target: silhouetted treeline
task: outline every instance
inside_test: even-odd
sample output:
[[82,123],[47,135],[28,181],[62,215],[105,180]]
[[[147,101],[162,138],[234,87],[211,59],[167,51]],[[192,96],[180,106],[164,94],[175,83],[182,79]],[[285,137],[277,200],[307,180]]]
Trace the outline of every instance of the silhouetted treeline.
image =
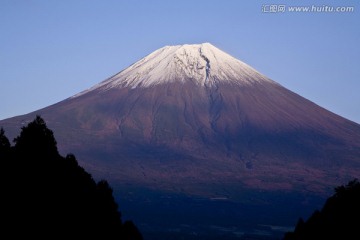
[[283,240],[296,240],[329,239],[337,239],[356,240],[360,239],[360,233],[359,229],[360,223],[360,184],[357,178],[345,185],[337,187],[336,186],[334,195],[328,198],[321,210],[316,210],[306,222],[300,218],[293,232],[286,233]]
[[48,239],[71,239],[75,238],[82,239],[100,239],[105,240],[109,239],[140,240],[142,236],[134,224],[130,221],[122,222],[118,206],[113,197],[112,189],[106,180],[96,182],[78,163],[74,155],[70,154],[64,157],[59,154],[56,141],[52,132],[41,117],[37,116],[34,121],[30,122],[27,126],[22,127],[20,135],[14,139],[14,147],[7,138],[3,129],[0,130],[0,149],[1,193],[0,232],[2,239]]

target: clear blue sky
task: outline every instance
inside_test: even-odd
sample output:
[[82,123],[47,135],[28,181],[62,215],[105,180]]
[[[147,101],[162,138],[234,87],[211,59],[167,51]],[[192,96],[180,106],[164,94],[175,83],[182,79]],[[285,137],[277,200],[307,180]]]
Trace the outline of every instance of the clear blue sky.
[[[209,42],[250,65],[262,73],[291,90],[327,109],[360,124],[360,2],[341,0],[336,1],[276,0],[264,1],[214,0],[157,0],[153,1],[127,0],[0,0],[0,119],[28,113],[60,101],[88,88],[127,67],[136,61],[155,50],[166,45],[172,45]],[[354,12],[290,12],[288,6],[332,6],[354,6]],[[265,13],[261,10],[269,11],[271,6],[280,4],[286,7],[285,12]]]

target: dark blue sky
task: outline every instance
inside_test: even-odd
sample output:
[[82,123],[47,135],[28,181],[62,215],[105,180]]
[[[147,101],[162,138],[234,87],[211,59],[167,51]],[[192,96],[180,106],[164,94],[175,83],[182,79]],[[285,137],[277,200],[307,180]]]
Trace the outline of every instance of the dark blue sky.
[[[174,45],[209,42],[224,51],[250,65],[265,75],[293,91],[329,110],[360,124],[360,22],[360,3],[356,1],[313,1],[299,0],[271,1],[210,0],[186,1],[164,0],[147,1],[95,0],[0,0],[0,119],[23,114],[51,105],[90,87],[127,67],[144,56],[165,45]],[[321,12],[290,12],[289,8],[294,6],[307,7],[317,7]],[[353,12],[325,12],[326,7],[349,7],[353,7]],[[269,12],[280,5],[285,7],[285,12]]]

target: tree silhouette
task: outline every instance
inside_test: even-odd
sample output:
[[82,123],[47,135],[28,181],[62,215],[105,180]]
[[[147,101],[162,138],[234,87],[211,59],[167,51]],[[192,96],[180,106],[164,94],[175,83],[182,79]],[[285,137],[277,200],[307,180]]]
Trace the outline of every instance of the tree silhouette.
[[360,232],[358,231],[360,211],[360,184],[358,179],[353,179],[346,185],[339,186],[334,189],[335,191],[334,195],[328,198],[321,210],[315,210],[308,220],[304,222],[301,218],[292,232],[285,233],[284,240],[322,239],[344,239],[351,240],[360,239]]
[[5,174],[7,174],[7,170],[9,163],[10,160],[9,159],[10,155],[11,147],[10,143],[8,139],[5,135],[5,132],[3,128],[0,128],[0,163],[1,169],[0,169],[2,177]]
[[4,153],[4,152],[9,150],[11,145],[10,144],[9,140],[8,139],[5,135],[5,132],[3,128],[0,128],[0,153]]
[[31,122],[26,126],[22,127],[20,135],[14,139],[16,149],[18,153],[27,155],[28,156],[34,156],[51,159],[59,155],[57,148],[57,144],[54,136],[52,130],[48,129],[46,124],[44,120],[38,115],[35,120]]
[[49,239],[58,238],[102,239],[106,240],[111,239],[141,240],[142,237],[136,226],[127,222],[123,223],[117,204],[114,199],[112,189],[106,180],[96,182],[89,173],[84,170],[78,163],[75,156],[71,153],[64,157],[58,153],[57,144],[53,133],[47,126],[45,122],[39,115],[26,126],[22,127],[20,135],[14,139],[15,146],[11,147],[10,142],[6,137],[3,129],[0,130],[0,141],[1,173],[1,195],[0,234],[8,236],[12,239],[23,238]]

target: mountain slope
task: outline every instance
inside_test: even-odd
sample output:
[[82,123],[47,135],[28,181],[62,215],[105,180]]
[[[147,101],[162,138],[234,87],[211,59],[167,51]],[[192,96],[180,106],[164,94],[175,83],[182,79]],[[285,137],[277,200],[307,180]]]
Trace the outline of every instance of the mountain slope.
[[[56,104],[27,115],[4,120],[0,123],[9,133],[39,113],[48,123],[59,139],[59,147],[64,151],[76,153],[84,165],[93,171],[95,176],[110,175],[121,181],[129,181],[156,187],[150,180],[163,182],[163,188],[183,188],[195,181],[215,184],[219,182],[240,184],[250,188],[271,189],[300,189],[321,191],[356,176],[360,166],[360,145],[358,141],[360,134],[360,126],[322,108],[271,80],[244,63],[223,52],[210,44],[167,46],[154,52],[117,74],[87,90]],[[189,194],[200,194],[190,189]],[[123,171],[120,176],[117,168]],[[214,194],[211,189],[207,194]]]
[[357,176],[360,171],[360,126],[325,109],[289,90],[258,72],[254,69],[208,43],[191,45],[166,46],[152,53],[124,70],[89,89],[58,103],[32,113],[0,121],[9,137],[16,136],[20,127],[38,115],[42,116],[54,132],[61,152],[77,154],[79,163],[98,178],[105,177],[120,186],[132,185],[158,190],[212,198],[221,196],[236,201],[248,201],[252,195],[243,196],[244,191],[289,191],[327,196],[333,187]]

